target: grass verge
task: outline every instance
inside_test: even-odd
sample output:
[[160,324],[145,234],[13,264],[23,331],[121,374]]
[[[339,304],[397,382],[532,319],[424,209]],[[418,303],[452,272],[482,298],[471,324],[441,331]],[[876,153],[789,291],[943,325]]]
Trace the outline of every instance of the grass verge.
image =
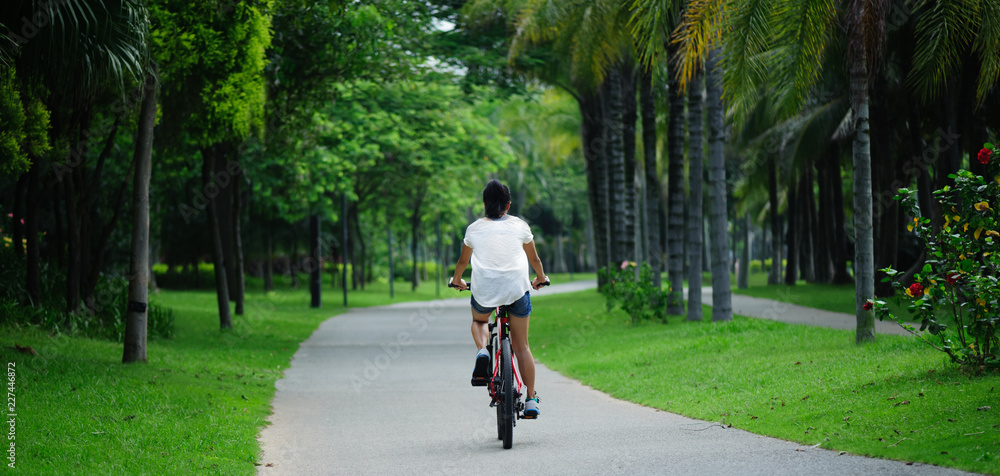
[[[164,291],[153,296],[157,303],[175,309],[175,337],[148,342],[148,364],[121,365],[122,345],[113,342],[66,335],[51,336],[31,326],[0,328],[0,357],[9,374],[3,388],[14,396],[13,407],[4,407],[4,422],[15,412],[14,425],[4,424],[3,435],[15,437],[3,445],[5,466],[9,442],[14,442],[14,468],[29,474],[186,474],[190,473],[253,474],[261,450],[256,438],[270,414],[275,384],[299,346],[325,319],[344,311],[341,292],[325,286],[322,309],[310,309],[308,289],[293,287],[286,277],[276,277],[278,292],[248,292],[245,316],[233,316],[234,330],[220,333],[214,291]],[[388,298],[388,283],[374,283],[364,291],[349,291],[351,308],[437,298],[435,283],[426,283],[413,291],[408,283],[396,283],[394,300]],[[31,347],[38,355],[29,355],[15,350],[14,345]],[[568,282],[569,276],[551,275],[553,282]],[[452,291],[443,286],[441,297],[456,297]],[[574,279],[594,279],[594,275],[575,274]]]
[[959,372],[943,355],[912,338],[882,335],[871,345],[855,346],[853,332],[795,325],[736,316],[730,323],[688,322],[675,316],[669,324],[645,323],[631,326],[622,312],[605,313],[604,298],[594,291],[538,297],[531,329],[533,354],[548,366],[614,397],[704,420],[728,423],[750,432],[856,454],[939,465],[986,473],[997,473],[1000,466],[1000,375],[970,377]]

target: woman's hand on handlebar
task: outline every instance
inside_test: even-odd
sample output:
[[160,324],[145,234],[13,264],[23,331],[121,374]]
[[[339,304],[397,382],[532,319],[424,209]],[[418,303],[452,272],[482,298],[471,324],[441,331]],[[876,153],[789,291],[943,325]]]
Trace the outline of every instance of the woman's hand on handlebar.
[[464,279],[460,279],[457,281],[453,277],[450,283],[449,281],[449,287],[455,288],[461,291],[468,290],[469,288],[468,284],[466,283]]
[[547,276],[537,276],[531,284],[533,289],[537,290],[544,286],[547,286],[551,284]]

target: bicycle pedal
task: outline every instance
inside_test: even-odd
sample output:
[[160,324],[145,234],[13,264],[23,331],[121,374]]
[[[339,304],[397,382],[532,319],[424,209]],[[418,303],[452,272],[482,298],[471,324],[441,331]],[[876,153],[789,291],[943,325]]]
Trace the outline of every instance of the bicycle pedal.
[[471,385],[475,387],[481,387],[488,386],[489,382],[488,378],[475,378],[471,379]]

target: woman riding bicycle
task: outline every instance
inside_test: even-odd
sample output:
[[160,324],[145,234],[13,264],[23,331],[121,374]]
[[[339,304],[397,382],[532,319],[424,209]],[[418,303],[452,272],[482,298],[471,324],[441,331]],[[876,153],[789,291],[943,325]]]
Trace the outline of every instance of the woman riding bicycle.
[[[497,306],[509,305],[511,344],[527,392],[524,413],[527,418],[537,417],[540,413],[534,385],[534,362],[528,342],[528,332],[531,307],[529,289],[537,289],[547,281],[541,261],[538,257],[530,227],[521,219],[507,214],[511,204],[509,188],[494,178],[483,189],[485,216],[468,226],[459,259],[451,283],[462,291],[468,288],[462,276],[471,258],[472,280],[476,285],[471,300],[473,322],[471,329],[478,352],[472,379],[488,378],[490,358],[486,348],[489,337],[488,322],[491,314]],[[536,274],[534,281],[528,281],[528,263]]]

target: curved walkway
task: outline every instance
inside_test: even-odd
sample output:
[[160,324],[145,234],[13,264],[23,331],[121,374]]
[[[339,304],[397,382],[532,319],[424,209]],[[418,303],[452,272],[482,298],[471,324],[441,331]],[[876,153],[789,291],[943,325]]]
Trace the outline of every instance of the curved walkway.
[[[543,413],[538,421],[520,421],[514,431],[514,448],[504,451],[496,438],[495,415],[484,389],[468,386],[474,352],[469,333],[468,294],[463,298],[358,309],[327,320],[300,346],[283,378],[277,382],[270,425],[260,435],[263,451],[259,474],[497,474],[508,471],[530,474],[703,474],[707,475],[840,474],[947,475],[964,473],[938,467],[853,456],[753,434],[617,400],[537,365]],[[546,293],[584,288],[588,285],[574,283],[550,288]],[[790,308],[778,316],[795,313]]]

